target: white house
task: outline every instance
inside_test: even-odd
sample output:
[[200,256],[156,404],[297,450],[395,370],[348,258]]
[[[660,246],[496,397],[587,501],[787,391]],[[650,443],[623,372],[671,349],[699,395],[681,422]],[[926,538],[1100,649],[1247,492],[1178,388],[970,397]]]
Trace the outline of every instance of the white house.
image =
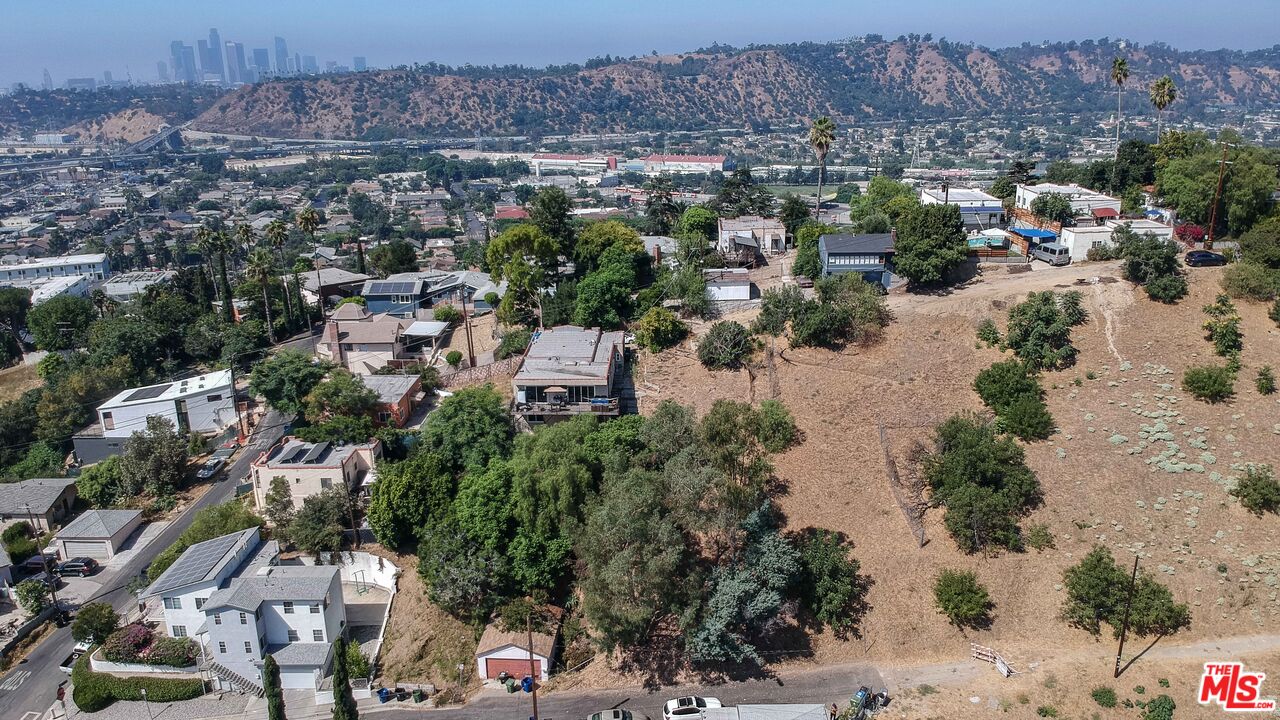
[[1087,253],[1091,248],[1109,246],[1113,241],[1113,233],[1122,226],[1126,226],[1138,235],[1150,234],[1158,238],[1169,241],[1173,241],[1173,228],[1169,225],[1148,219],[1114,219],[1095,226],[1079,226],[1063,228],[1059,242],[1068,248],[1073,262],[1087,259]]
[[1119,213],[1121,209],[1121,200],[1074,184],[1064,185],[1049,183],[1033,185],[1017,185],[1015,196],[1015,207],[1030,212],[1032,203],[1040,196],[1046,194],[1058,194],[1067,198],[1077,216],[1086,217],[1093,215],[1094,211],[1106,210]]
[[548,678],[554,655],[556,637],[554,633],[536,632],[532,634],[533,645],[531,654],[528,633],[515,631],[503,631],[494,625],[487,625],[476,649],[477,668],[480,678],[494,679],[504,672],[509,676],[519,679],[530,675],[531,664],[539,682],[545,682]]
[[251,467],[254,498],[260,511],[265,509],[273,478],[280,477],[286,481],[294,507],[300,509],[305,499],[330,488],[344,485],[356,492],[373,480],[376,460],[381,454],[381,444],[376,438],[361,444],[308,443],[292,436],[285,436],[274,446],[255,459]]
[[958,207],[967,227],[978,229],[987,229],[1003,225],[1006,220],[1006,214],[1001,200],[979,189],[958,187],[943,188],[922,188],[920,198],[921,205],[942,204],[950,204]]
[[780,220],[758,216],[743,216],[735,218],[722,218],[718,220],[717,251],[726,255],[744,253],[770,255],[780,254],[786,252],[786,229]]
[[706,292],[709,299],[713,301],[734,300],[751,300],[751,283],[747,268],[722,268],[703,270],[706,286]]
[[110,276],[110,263],[104,253],[52,257],[12,264],[0,264],[0,281],[15,280],[26,280],[42,278],[86,275],[98,280],[103,280]]

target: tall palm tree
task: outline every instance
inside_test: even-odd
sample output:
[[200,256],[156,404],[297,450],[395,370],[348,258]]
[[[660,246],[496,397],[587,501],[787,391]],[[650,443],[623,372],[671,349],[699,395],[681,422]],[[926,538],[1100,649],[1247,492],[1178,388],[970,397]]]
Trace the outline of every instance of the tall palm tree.
[[237,256],[243,252],[247,254],[250,247],[254,244],[255,236],[252,227],[246,223],[242,223],[237,225],[234,231],[235,245],[234,249]]
[[1157,144],[1159,144],[1162,131],[1162,119],[1164,110],[1177,99],[1177,90],[1171,76],[1165,75],[1152,83],[1149,90],[1150,103],[1158,110],[1158,119]]
[[217,281],[219,285],[219,290],[223,303],[222,312],[223,320],[229,323],[234,322],[234,312],[231,285],[229,280],[228,267],[228,255],[234,244],[225,229],[212,230],[209,242],[210,247],[217,257]]
[[270,342],[275,343],[274,331],[270,313],[270,305],[269,288],[276,279],[276,268],[274,258],[269,251],[263,248],[257,248],[249,255],[246,273],[247,277],[260,285],[262,294],[264,314]]
[[1111,79],[1117,86],[1117,114],[1116,137],[1116,155],[1117,159],[1120,141],[1121,123],[1121,101],[1123,88],[1130,74],[1127,59],[1118,56],[1113,59],[1110,75]]
[[[288,238],[288,226],[282,221],[277,219],[269,223],[265,229],[265,236],[268,244],[275,249],[281,268],[285,267],[283,248]],[[291,298],[286,283],[286,292],[284,293],[286,314],[291,322],[295,321]]]
[[[313,207],[306,207],[295,217],[295,223],[300,230],[308,235],[311,244],[315,250],[315,233],[320,224],[319,214]],[[321,321],[324,316],[324,301],[319,270],[320,266],[317,261],[315,267],[317,286],[317,305]]]
[[208,271],[209,282],[217,288],[215,294],[220,293],[221,288],[216,279],[216,272],[214,262],[214,258],[217,253],[217,244],[215,240],[215,231],[208,226],[203,225],[195,231],[195,236],[197,248],[201,255],[202,264]]
[[819,164],[818,190],[815,206],[815,214],[820,220],[820,210],[822,199],[822,191],[825,173],[825,161],[836,135],[836,125],[830,117],[825,115],[815,119],[809,129],[808,142]]

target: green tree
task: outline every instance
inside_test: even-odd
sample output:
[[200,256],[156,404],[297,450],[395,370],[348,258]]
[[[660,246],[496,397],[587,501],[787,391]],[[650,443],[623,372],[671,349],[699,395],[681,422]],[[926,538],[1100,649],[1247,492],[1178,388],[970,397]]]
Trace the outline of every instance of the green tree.
[[680,207],[673,199],[673,185],[669,177],[659,176],[651,179],[645,186],[647,193],[645,212],[649,232],[659,235],[665,235],[671,232],[671,228],[678,219],[681,213]]
[[78,642],[83,642],[93,644],[102,642],[119,627],[119,618],[110,603],[102,602],[91,602],[82,606],[77,612],[71,628],[72,637]]
[[795,444],[799,437],[799,431],[789,410],[779,401],[770,399],[762,401],[758,412],[757,429],[757,437],[764,449],[771,453],[778,453],[783,452]]
[[402,240],[396,239],[378,246],[368,253],[367,260],[369,266],[382,278],[397,273],[416,272],[419,268],[417,254],[412,245]]
[[1244,260],[1258,264],[1272,270],[1280,270],[1280,215],[1262,220],[1240,236],[1239,241],[1240,253]]
[[299,551],[316,556],[323,552],[333,552],[341,549],[345,521],[348,515],[348,505],[350,501],[345,487],[334,487],[317,495],[308,496],[288,526],[287,535],[289,539]]
[[33,579],[27,579],[18,583],[15,589],[18,605],[31,615],[36,615],[50,606],[50,590],[43,582]]
[[249,256],[246,277],[260,286],[262,295],[264,318],[270,344],[275,344],[275,338],[270,309],[271,302],[269,291],[272,284],[277,280],[274,259],[269,251],[263,248],[258,248]]
[[328,368],[325,364],[313,364],[311,356],[291,348],[285,348],[255,366],[250,378],[250,389],[256,394],[263,396],[270,406],[288,415],[296,415],[305,409],[307,395],[325,378]]
[[1060,193],[1046,192],[1039,195],[1031,202],[1030,211],[1043,223],[1047,224],[1051,223],[1068,224],[1075,216],[1075,212],[1069,199]]
[[1006,200],[1013,197],[1016,192],[1016,183],[1008,176],[1002,175],[995,180],[990,190],[992,195],[1003,200]]
[[809,210],[803,200],[791,192],[784,195],[779,215],[787,234],[793,236],[798,229],[806,222],[810,220]]
[[415,529],[442,521],[448,513],[456,487],[454,476],[449,467],[439,455],[429,452],[420,452],[398,463],[382,463],[379,467],[379,479],[372,490],[368,511],[368,522],[378,542],[389,548],[404,548],[410,545]]
[[[269,246],[275,249],[279,263],[279,268],[284,269],[289,267],[286,262],[284,254],[284,248],[288,241],[289,234],[287,224],[282,220],[277,219],[269,222],[265,229],[265,238]],[[295,318],[289,293],[286,288],[284,295],[285,300],[286,312],[292,322]],[[302,323],[302,308],[299,306],[295,321]]]
[[670,579],[685,576],[690,558],[683,534],[663,509],[663,486],[656,472],[633,470],[607,479],[597,500],[590,505],[576,543],[578,557],[585,570],[580,585],[583,595],[583,612],[607,648],[632,647],[643,643],[663,616],[680,606],[680,590],[673,588]]
[[823,269],[818,244],[819,239],[822,235],[838,233],[838,229],[832,226],[815,223],[805,223],[795,233],[797,248],[796,259],[793,265],[793,271],[795,275],[807,277],[815,280],[822,275]]
[[121,456],[113,455],[100,462],[86,467],[76,479],[77,495],[95,508],[107,508],[118,502],[122,496],[125,482],[121,470]]
[[799,553],[800,568],[796,581],[796,590],[806,610],[818,623],[831,627],[839,637],[858,634],[858,625],[869,608],[866,598],[870,583],[869,579],[860,574],[860,564],[849,555],[849,547],[840,535],[831,531],[808,528],[794,539]]
[[677,224],[677,231],[682,234],[690,234],[699,237],[706,243],[711,243],[715,241],[718,231],[718,217],[714,211],[702,205],[692,205],[683,212]]
[[9,342],[6,342],[8,356],[4,359],[15,358],[21,354],[22,343],[21,332],[27,324],[27,317],[31,307],[31,291],[25,288],[5,287],[0,289],[0,324],[8,334]]
[[1172,79],[1168,74],[1152,82],[1149,89],[1149,97],[1152,105],[1158,111],[1157,132],[1157,143],[1159,143],[1162,135],[1162,127],[1163,113],[1177,98],[1177,89]]
[[348,663],[347,642],[345,638],[340,635],[333,642],[332,650],[333,662],[333,682],[334,702],[332,710],[332,720],[358,720],[358,710],[350,684]]
[[1059,297],[1051,291],[1029,293],[1027,300],[1014,306],[1010,311],[1005,343],[1030,369],[1056,369],[1071,366],[1078,352],[1071,342],[1071,318],[1061,307]]
[[136,431],[125,441],[120,461],[120,471],[123,495],[130,496],[142,491],[157,497],[167,497],[184,484],[186,477],[188,454],[188,444],[185,434],[177,433],[170,419],[160,416],[147,417],[145,430]]
[[1110,73],[1110,77],[1117,87],[1116,144],[1118,149],[1120,142],[1120,137],[1122,121],[1121,108],[1121,104],[1123,88],[1129,77],[1130,73],[1127,60],[1121,57],[1114,57],[1112,63]]
[[508,323],[526,320],[535,315],[541,293],[548,285],[548,272],[555,272],[561,248],[556,240],[533,224],[519,224],[506,229],[489,243],[486,250],[486,259],[494,279],[508,281],[508,289],[502,299],[499,315]]
[[[554,241],[557,249],[556,254],[573,258],[575,233],[572,217],[573,203],[563,189],[556,187],[547,187],[538,191],[529,204],[530,221],[541,233]],[[491,259],[490,266],[496,267]]]
[[993,605],[986,589],[978,580],[975,573],[967,571],[944,570],[936,577],[933,589],[936,606],[941,613],[947,616],[951,624],[962,630],[967,627],[976,629],[984,627],[990,623],[990,612]]
[[378,394],[366,386],[361,378],[343,369],[339,368],[332,371],[326,380],[316,385],[304,398],[305,408],[304,414],[309,422],[318,423],[336,416],[358,417],[372,415],[379,406]]
[[705,335],[699,339],[697,352],[700,362],[709,369],[726,369],[735,370],[741,368],[754,350],[755,343],[746,327],[734,321],[720,321],[713,324]]
[[819,165],[819,171],[817,191],[817,198],[815,206],[815,217],[819,217],[822,200],[822,189],[825,178],[825,165],[827,156],[836,137],[836,125],[830,117],[825,115],[815,119],[809,128],[808,143],[814,153]]
[[638,321],[635,328],[636,340],[637,344],[653,352],[657,352],[674,346],[688,334],[688,327],[676,314],[662,307],[652,307]]
[[89,328],[94,321],[96,315],[93,305],[88,299],[70,295],[58,295],[31,308],[26,317],[27,326],[37,347],[42,350],[51,351],[69,350],[86,346]]
[[763,291],[761,299],[761,310],[752,326],[753,332],[777,337],[784,333],[796,310],[805,300],[803,292],[798,286],[789,284],[778,288],[773,288]]
[[268,490],[265,496],[265,505],[263,509],[265,516],[271,523],[278,533],[287,533],[287,529],[296,515],[294,502],[288,481],[284,476],[276,476],[271,479]]
[[279,665],[271,654],[267,654],[264,659],[262,671],[263,691],[266,699],[268,720],[286,720],[285,704],[281,682]]
[[950,270],[964,262],[967,257],[967,242],[958,206],[937,204],[918,206],[899,221],[894,256],[894,265],[896,272],[904,276],[914,285],[927,285],[940,282]]
[[459,471],[470,466],[485,467],[491,459],[506,457],[511,450],[512,426],[505,400],[491,385],[461,389],[452,397],[445,399],[437,410],[429,415],[421,433],[424,450],[438,454],[450,468]]
[[[1095,546],[1079,563],[1064,572],[1064,584],[1067,594],[1061,615],[1071,625],[1085,630],[1095,635],[1099,634],[1101,622],[1109,624],[1118,638],[1123,623],[1126,603],[1130,590],[1130,574],[1116,563],[1110,551],[1102,546]],[[1140,572],[1133,590],[1133,598],[1129,614],[1129,629],[1139,636],[1172,634],[1189,625],[1190,617],[1186,605],[1175,603],[1167,589],[1144,572]]]

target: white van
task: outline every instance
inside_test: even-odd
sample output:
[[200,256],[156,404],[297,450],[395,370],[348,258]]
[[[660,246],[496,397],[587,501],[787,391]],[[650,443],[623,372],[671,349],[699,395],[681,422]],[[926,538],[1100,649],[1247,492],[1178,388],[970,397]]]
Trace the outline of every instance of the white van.
[[1071,258],[1069,249],[1063,245],[1055,242],[1039,244],[1030,252],[1033,258],[1041,260],[1053,266],[1066,265],[1071,262]]

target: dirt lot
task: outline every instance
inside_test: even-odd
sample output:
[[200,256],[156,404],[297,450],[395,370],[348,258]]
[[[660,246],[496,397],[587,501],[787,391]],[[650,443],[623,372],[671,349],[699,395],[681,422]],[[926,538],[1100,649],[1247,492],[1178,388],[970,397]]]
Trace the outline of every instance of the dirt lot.
[[[852,541],[863,569],[875,579],[862,638],[844,641],[823,634],[779,663],[782,667],[870,660],[887,670],[968,659],[971,641],[998,648],[1018,669],[1098,648],[1093,638],[1058,621],[1062,573],[1097,542],[1109,546],[1122,564],[1137,556],[1193,610],[1193,628],[1159,645],[1179,645],[1225,637],[1278,632],[1280,608],[1280,522],[1273,516],[1257,519],[1240,508],[1226,493],[1241,462],[1280,464],[1280,400],[1260,396],[1252,386],[1259,365],[1280,365],[1280,333],[1261,305],[1239,303],[1246,348],[1235,401],[1212,407],[1184,395],[1178,386],[1185,367],[1217,361],[1201,330],[1202,307],[1218,292],[1219,269],[1192,270],[1192,295],[1174,307],[1154,303],[1119,278],[1115,263],[1091,263],[1015,275],[990,273],[946,295],[919,297],[894,294],[889,301],[896,318],[879,345],[836,352],[811,349],[783,350],[774,379],[767,370],[710,373],[695,361],[690,343],[657,356],[642,356],[636,378],[644,413],[664,398],[695,405],[704,412],[717,397],[759,401],[777,393],[795,415],[806,441],[775,460],[788,491],[779,500],[792,528],[815,526],[843,531]],[[1049,406],[1060,428],[1057,435],[1027,448],[1028,461],[1044,486],[1045,502],[1026,522],[1047,524],[1056,538],[1056,548],[987,558],[959,553],[941,525],[941,512],[931,510],[924,521],[928,544],[920,549],[891,493],[877,425],[884,423],[893,457],[905,474],[910,445],[929,441],[932,425],[957,411],[983,409],[970,384],[978,371],[1002,357],[998,349],[975,349],[974,328],[987,316],[1003,327],[1007,308],[1031,290],[1057,287],[1082,289],[1092,317],[1072,335],[1081,355],[1075,368],[1046,375]],[[997,606],[992,628],[964,637],[935,612],[931,582],[942,568],[972,569],[987,586]],[[1094,675],[1077,675],[1063,659],[1059,688],[1051,692],[1068,716],[1086,717],[1097,708],[1088,697]],[[1169,666],[1169,677],[1181,690],[1179,718],[1202,660]],[[922,715],[955,716],[929,701]],[[1178,444],[1173,458],[1159,458],[1168,441]],[[973,713],[966,696],[953,710]],[[1034,716],[1034,705],[1009,712]]]
[[37,373],[34,365],[18,365],[0,371],[0,402],[9,402],[15,400],[27,391],[42,385],[42,381]]

